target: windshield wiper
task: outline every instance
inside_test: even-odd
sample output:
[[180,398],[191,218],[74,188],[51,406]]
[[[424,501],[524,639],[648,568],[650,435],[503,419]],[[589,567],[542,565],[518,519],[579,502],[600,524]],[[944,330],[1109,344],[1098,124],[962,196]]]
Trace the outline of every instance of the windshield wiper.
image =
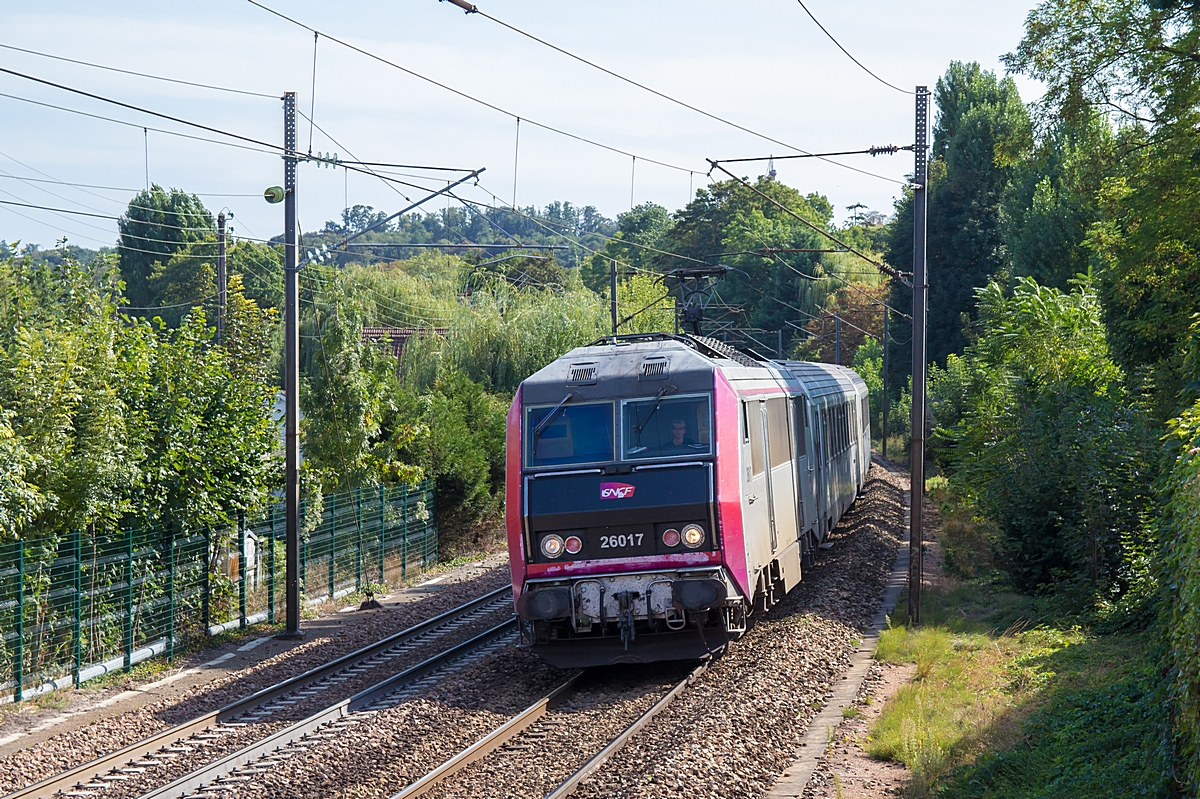
[[562,411],[567,403],[573,399],[574,393],[569,393],[552,411],[543,418],[535,428],[533,432],[533,436],[535,443],[539,438],[542,433],[557,417]]
[[637,437],[637,444],[641,446],[641,435],[645,426],[657,411],[666,393],[674,389],[674,386],[666,386],[659,391],[655,398],[654,404],[646,416],[634,426],[634,431]]

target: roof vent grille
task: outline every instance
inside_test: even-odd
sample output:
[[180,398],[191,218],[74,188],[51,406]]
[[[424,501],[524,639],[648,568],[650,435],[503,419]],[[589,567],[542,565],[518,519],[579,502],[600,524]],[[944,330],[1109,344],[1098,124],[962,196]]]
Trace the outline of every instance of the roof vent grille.
[[641,365],[641,379],[646,380],[653,380],[666,379],[669,374],[669,360],[665,357],[652,357],[644,360]]
[[587,385],[596,383],[596,375],[597,367],[595,363],[578,363],[571,365],[569,377],[567,383],[574,385]]

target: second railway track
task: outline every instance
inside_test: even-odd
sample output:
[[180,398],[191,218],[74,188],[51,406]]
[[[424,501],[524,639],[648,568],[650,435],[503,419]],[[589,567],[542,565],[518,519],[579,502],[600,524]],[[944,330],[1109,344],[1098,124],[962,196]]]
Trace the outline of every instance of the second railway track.
[[562,799],[572,794],[581,783],[598,770],[707,669],[707,662],[696,666],[666,691],[657,690],[657,679],[620,678],[596,681],[582,671],[482,738],[456,754],[390,798],[413,799],[425,796],[449,797],[512,794],[549,799]]
[[446,612],[216,710],[160,732],[134,744],[6,795],[3,799],[39,799],[59,795],[114,799],[148,793],[201,765],[245,749],[247,745],[272,736],[289,726],[289,721],[317,707],[330,707],[329,697],[345,696],[360,686],[376,684],[382,671],[399,669],[437,645],[443,649],[478,629],[485,620],[511,607],[511,586],[503,586]]

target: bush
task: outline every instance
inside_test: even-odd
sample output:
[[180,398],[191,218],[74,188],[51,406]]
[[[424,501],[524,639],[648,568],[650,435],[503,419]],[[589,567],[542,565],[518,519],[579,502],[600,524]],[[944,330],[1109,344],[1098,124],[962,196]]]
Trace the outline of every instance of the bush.
[[1008,297],[997,282],[979,290],[979,339],[937,377],[939,457],[969,501],[996,525],[999,554],[1019,591],[1043,590],[1073,582],[1087,589],[1081,594],[1096,599],[1118,597],[1143,576],[1148,561],[1143,555],[1153,546],[1152,531],[1144,520],[1152,501],[1149,417],[1138,398],[1125,389],[1123,374],[1109,356],[1097,301],[1088,284],[1068,295],[1023,278]]

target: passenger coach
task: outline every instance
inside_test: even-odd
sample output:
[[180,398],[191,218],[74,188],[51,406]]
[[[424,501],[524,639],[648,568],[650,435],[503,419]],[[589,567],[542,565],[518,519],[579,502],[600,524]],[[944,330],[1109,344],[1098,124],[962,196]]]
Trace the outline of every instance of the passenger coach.
[[870,435],[866,385],[852,370],[828,364],[755,360],[715,340],[685,335],[655,334],[609,338],[571,351],[522,382],[507,417],[507,534],[521,643],[560,667],[695,658],[718,650],[800,581],[802,567],[860,492],[869,467]]

